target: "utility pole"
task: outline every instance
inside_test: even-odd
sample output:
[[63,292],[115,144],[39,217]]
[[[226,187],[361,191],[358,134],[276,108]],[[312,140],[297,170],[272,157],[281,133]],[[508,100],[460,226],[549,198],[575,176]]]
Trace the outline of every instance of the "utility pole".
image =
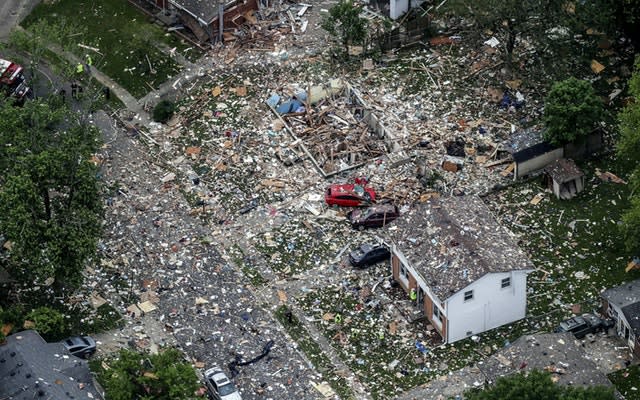
[[224,15],[224,1],[226,0],[219,0],[218,13],[218,25],[219,30],[218,35],[218,39],[220,43],[223,43],[223,37],[224,23],[223,19]]

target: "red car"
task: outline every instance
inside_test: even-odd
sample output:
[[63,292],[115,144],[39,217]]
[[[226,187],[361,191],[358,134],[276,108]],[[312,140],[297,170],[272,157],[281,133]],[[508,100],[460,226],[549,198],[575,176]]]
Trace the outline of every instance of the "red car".
[[330,206],[336,206],[351,207],[366,206],[375,201],[375,191],[371,187],[355,184],[333,184],[326,188],[325,195],[325,201]]

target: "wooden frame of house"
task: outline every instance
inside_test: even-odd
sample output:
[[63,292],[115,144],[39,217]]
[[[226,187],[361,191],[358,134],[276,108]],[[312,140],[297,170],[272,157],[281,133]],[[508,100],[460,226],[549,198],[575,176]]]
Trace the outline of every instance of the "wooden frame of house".
[[585,175],[578,167],[573,160],[564,158],[553,161],[544,170],[546,177],[547,184],[558,199],[571,199],[583,190],[585,185]]
[[602,313],[614,319],[617,333],[625,340],[635,357],[640,358],[640,279],[635,280],[616,287],[605,290],[601,295],[602,301]]
[[417,290],[416,305],[447,344],[512,322],[522,318],[526,315],[527,274],[534,270],[534,265],[517,245],[511,234],[494,220],[489,210],[478,196],[463,196],[461,197],[434,198],[403,214],[389,231],[393,277],[405,291]]

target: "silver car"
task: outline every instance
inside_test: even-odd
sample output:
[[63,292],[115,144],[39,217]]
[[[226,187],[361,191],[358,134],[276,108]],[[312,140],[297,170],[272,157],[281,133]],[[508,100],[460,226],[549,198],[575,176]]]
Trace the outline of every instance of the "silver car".
[[208,393],[210,398],[216,400],[243,400],[237,389],[227,376],[218,366],[215,366],[205,371],[205,381]]

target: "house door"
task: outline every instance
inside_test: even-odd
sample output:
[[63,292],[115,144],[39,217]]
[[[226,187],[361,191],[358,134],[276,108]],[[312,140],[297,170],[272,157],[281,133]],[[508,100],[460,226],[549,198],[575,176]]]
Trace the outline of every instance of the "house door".
[[424,312],[424,297],[425,293],[424,292],[420,286],[418,286],[417,295],[417,305],[419,309],[423,312]]

